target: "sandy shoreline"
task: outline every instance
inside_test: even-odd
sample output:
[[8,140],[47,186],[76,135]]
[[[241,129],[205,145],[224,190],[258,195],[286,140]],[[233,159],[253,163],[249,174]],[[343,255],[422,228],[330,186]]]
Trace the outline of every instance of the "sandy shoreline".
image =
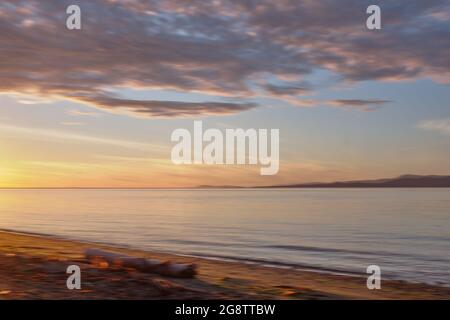
[[[123,248],[110,245],[67,240],[55,237],[4,231],[0,231],[0,299],[450,299],[450,288],[421,284],[415,284],[402,281],[383,280],[381,290],[367,290],[365,277],[338,275],[299,270],[274,268],[258,265],[180,256],[158,252],[151,252]],[[98,248],[127,254],[133,256],[197,264],[200,273],[193,279],[177,279],[151,274],[147,274],[132,270],[115,269],[90,264],[83,255],[86,248]],[[67,290],[66,285],[66,267],[72,264],[78,264],[82,271],[82,290]]]

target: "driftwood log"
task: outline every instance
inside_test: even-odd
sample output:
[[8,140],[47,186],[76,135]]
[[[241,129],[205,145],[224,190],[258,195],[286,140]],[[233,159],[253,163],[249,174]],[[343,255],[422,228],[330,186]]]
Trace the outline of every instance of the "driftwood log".
[[90,248],[85,251],[85,255],[88,260],[92,262],[107,262],[108,266],[114,267],[135,269],[142,272],[149,273],[154,273],[171,277],[186,278],[194,277],[197,273],[196,266],[195,264],[188,264],[176,263],[168,261],[162,261],[151,259],[133,257],[122,254]]

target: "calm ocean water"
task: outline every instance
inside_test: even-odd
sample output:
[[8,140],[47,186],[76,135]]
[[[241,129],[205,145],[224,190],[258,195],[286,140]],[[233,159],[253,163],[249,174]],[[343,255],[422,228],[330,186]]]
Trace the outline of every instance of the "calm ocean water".
[[304,268],[318,268],[325,271],[364,273],[368,265],[375,264],[381,267],[383,276],[407,280],[450,285],[450,189],[295,189],[279,190],[275,189],[251,190],[0,190],[0,228],[57,235],[71,238],[112,243],[150,250],[159,250],[177,253],[215,258],[229,258],[285,266],[298,266]]

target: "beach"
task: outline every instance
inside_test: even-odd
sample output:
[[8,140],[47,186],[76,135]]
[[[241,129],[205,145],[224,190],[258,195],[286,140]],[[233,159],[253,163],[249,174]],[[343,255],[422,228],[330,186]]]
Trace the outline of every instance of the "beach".
[[[402,281],[383,280],[381,290],[367,290],[365,277],[325,273],[287,268],[276,268],[262,265],[239,262],[223,261],[145,251],[98,243],[76,241],[52,236],[0,231],[0,299],[303,299],[307,300],[328,299],[450,299],[450,288]],[[145,273],[130,269],[114,268],[102,265],[95,265],[86,260],[84,253],[87,248],[95,248],[124,254],[135,257],[141,257],[185,263],[195,263],[199,270],[195,278],[183,279]],[[69,265],[78,265],[81,269],[82,286],[80,290],[69,290],[66,286],[67,277],[66,270]]]

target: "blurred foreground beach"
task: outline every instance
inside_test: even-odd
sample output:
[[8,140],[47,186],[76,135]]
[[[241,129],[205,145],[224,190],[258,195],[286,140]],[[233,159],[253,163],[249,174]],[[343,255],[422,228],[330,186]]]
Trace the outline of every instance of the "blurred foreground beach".
[[[383,280],[381,290],[367,290],[365,277],[329,274],[302,270],[274,268],[260,265],[179,256],[157,252],[147,252],[94,243],[72,241],[48,236],[0,231],[0,299],[450,299],[450,288],[421,284]],[[132,269],[112,268],[105,265],[93,265],[84,257],[84,251],[88,248],[95,248],[122,253],[132,256],[186,263],[195,263],[198,267],[198,274],[195,278],[187,279],[171,278],[155,274],[143,273]],[[81,267],[81,290],[69,290],[66,286],[67,277],[66,268],[74,264]]]

